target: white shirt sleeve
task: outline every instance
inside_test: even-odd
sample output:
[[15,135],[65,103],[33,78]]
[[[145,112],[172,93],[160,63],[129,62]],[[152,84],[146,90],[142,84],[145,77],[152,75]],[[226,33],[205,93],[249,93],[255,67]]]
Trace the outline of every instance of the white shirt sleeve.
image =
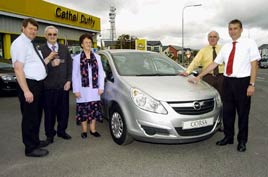
[[223,46],[219,53],[218,53],[216,58],[215,58],[214,62],[220,65],[221,64],[223,64],[224,60],[223,52],[222,52],[224,48],[224,46]]
[[13,64],[17,61],[22,62],[20,63],[24,63],[26,58],[27,58],[27,46],[23,44],[23,45],[19,43],[21,42],[17,41],[15,42],[11,45],[11,55]]
[[250,61],[255,61],[255,60],[259,61],[261,58],[257,45],[255,41],[253,40],[251,40],[250,47]]
[[76,55],[73,59],[72,77],[72,81],[73,93],[80,92],[81,83],[80,68],[80,61],[79,63],[80,54],[78,55]]

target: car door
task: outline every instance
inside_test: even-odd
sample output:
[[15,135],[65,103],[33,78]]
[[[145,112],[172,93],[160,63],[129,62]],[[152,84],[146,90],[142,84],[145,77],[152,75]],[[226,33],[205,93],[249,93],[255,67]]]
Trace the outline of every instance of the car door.
[[109,100],[113,99],[112,98],[111,94],[112,94],[113,87],[114,83],[114,76],[110,66],[110,64],[107,56],[103,54],[98,54],[101,56],[101,60],[103,67],[103,68],[105,72],[105,81],[104,92],[101,97],[101,98],[103,105],[103,112],[105,117],[108,117],[109,113]]

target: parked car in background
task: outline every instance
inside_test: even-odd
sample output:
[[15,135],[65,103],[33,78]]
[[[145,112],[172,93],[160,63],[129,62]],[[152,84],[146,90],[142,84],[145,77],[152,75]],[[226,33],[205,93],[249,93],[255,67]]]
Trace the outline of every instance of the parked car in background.
[[102,98],[104,115],[108,118],[111,135],[116,144],[122,145],[130,143],[133,139],[150,142],[161,143],[185,143],[199,141],[210,137],[216,132],[221,121],[222,103],[218,92],[206,83],[202,81],[197,84],[192,84],[188,82],[188,78],[177,75],[186,69],[167,57],[158,53],[144,51],[130,50],[104,50],[97,53],[101,56],[102,62],[106,75],[105,89]]
[[2,95],[6,93],[16,93],[16,78],[12,65],[7,63],[1,62],[0,63],[0,92]]
[[266,57],[262,58],[259,62],[259,67],[262,68],[268,68],[268,57]]

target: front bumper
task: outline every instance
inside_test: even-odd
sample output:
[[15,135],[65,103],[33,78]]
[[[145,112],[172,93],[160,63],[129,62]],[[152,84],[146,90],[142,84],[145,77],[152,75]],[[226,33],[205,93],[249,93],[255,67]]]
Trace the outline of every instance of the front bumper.
[[[222,107],[220,106],[218,107],[215,105],[213,110],[205,114],[197,115],[183,115],[179,114],[175,111],[166,103],[162,103],[168,111],[167,115],[158,114],[142,110],[137,107],[133,104],[127,105],[128,109],[126,111],[123,107],[123,111],[127,122],[128,132],[133,138],[137,140],[155,143],[187,143],[199,141],[206,139],[212,136],[218,129],[221,122],[222,116]],[[183,130],[183,122],[188,121],[207,119],[208,118],[213,118],[213,125],[198,128]]]

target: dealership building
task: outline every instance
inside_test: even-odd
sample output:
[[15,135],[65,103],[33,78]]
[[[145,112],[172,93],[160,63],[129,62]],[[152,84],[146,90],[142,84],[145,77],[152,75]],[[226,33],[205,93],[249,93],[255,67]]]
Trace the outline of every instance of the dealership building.
[[22,20],[30,17],[35,19],[39,24],[39,28],[37,38],[34,40],[39,44],[45,43],[44,32],[45,27],[49,25],[55,25],[59,30],[58,36],[59,42],[68,45],[71,53],[76,53],[80,51],[79,40],[80,35],[84,33],[88,33],[92,34],[94,42],[94,46],[96,49],[96,41],[97,33],[100,33],[100,18],[87,14],[80,12],[61,6],[49,3],[45,1],[39,0],[13,0],[9,1],[0,1],[0,58],[9,59],[11,58],[10,53],[10,48],[12,41],[16,39],[21,33],[21,28]]

